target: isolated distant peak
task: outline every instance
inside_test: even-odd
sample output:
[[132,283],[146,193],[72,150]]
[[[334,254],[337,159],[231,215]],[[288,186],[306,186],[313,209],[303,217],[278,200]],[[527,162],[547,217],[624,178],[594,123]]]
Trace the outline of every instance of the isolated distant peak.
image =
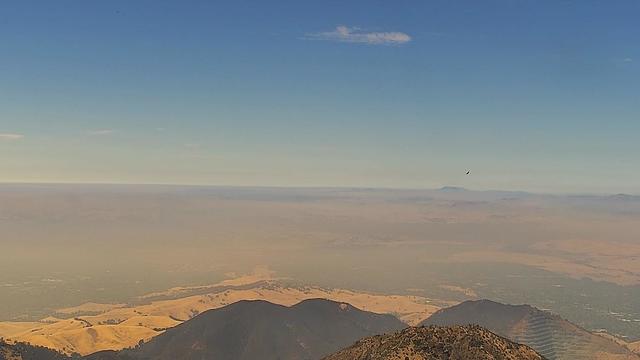
[[640,200],[640,196],[623,193],[617,193],[619,194],[611,195],[610,198],[614,200],[629,201],[633,201]]

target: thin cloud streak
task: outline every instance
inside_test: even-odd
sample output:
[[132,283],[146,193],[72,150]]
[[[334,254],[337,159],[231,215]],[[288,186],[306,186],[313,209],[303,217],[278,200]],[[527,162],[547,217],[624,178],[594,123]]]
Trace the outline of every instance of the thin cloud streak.
[[94,130],[88,131],[88,134],[92,136],[101,136],[110,135],[114,133],[115,133],[115,131],[111,129],[101,129],[99,130]]
[[20,134],[10,133],[0,133],[0,140],[6,140],[10,141],[15,140],[19,140],[24,138],[24,135]]
[[356,27],[341,26],[337,26],[334,31],[307,34],[303,39],[312,40],[318,40],[342,42],[353,43],[361,43],[373,45],[398,45],[407,43],[412,40],[408,34],[401,32],[365,32]]

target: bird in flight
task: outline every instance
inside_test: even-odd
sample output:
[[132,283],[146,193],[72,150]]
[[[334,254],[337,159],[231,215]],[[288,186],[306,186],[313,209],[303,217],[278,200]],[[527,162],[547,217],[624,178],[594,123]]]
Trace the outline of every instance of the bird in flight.
[[470,170],[467,170],[466,173],[466,175],[469,175],[470,174]]

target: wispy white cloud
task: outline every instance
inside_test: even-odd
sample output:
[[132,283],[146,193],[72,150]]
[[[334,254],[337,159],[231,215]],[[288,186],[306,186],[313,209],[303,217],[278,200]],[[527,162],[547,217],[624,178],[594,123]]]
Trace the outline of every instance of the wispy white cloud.
[[87,132],[88,135],[95,136],[103,136],[110,135],[116,132],[114,131],[116,130],[108,129],[99,129],[97,130],[91,130]]
[[633,59],[629,57],[626,58],[625,59],[624,57],[623,62],[628,62],[626,63],[633,62]]
[[375,45],[397,45],[407,43],[412,40],[408,34],[401,32],[366,32],[357,27],[338,26],[332,31],[306,34],[304,39],[311,40],[319,40],[343,42],[356,43],[361,43]]
[[24,135],[20,134],[12,133],[0,133],[0,140],[4,140],[11,141],[19,140],[24,138]]

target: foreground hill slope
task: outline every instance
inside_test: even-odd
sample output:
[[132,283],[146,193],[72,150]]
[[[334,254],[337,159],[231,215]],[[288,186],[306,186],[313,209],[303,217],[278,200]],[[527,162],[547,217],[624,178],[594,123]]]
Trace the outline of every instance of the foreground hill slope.
[[29,345],[24,343],[18,343],[10,344],[0,339],[0,360],[64,360],[68,359],[66,356],[53,350],[42,347]]
[[441,327],[412,327],[393,334],[370,337],[358,341],[355,345],[329,356],[324,360],[432,360],[447,359],[470,360],[540,360],[545,359],[528,347],[524,345],[517,344],[494,334],[478,326],[472,325],[465,326]]
[[507,305],[487,300],[468,301],[452,307],[438,311],[421,324],[426,326],[433,325],[446,326],[476,324],[518,343],[524,344],[529,346],[545,357],[551,360],[597,359],[601,360],[618,359],[640,359],[629,350],[613,341],[591,333],[565,320],[560,317],[527,305]]
[[265,301],[241,301],[222,308],[205,312],[169,330],[134,350],[126,350],[118,353],[110,352],[94,354],[89,359],[163,359],[170,360],[212,359],[221,360],[286,359],[317,359],[343,348],[363,337],[396,331],[407,326],[391,315],[383,315],[362,311],[350,305],[326,300],[314,299],[305,301],[290,307],[273,304]]

